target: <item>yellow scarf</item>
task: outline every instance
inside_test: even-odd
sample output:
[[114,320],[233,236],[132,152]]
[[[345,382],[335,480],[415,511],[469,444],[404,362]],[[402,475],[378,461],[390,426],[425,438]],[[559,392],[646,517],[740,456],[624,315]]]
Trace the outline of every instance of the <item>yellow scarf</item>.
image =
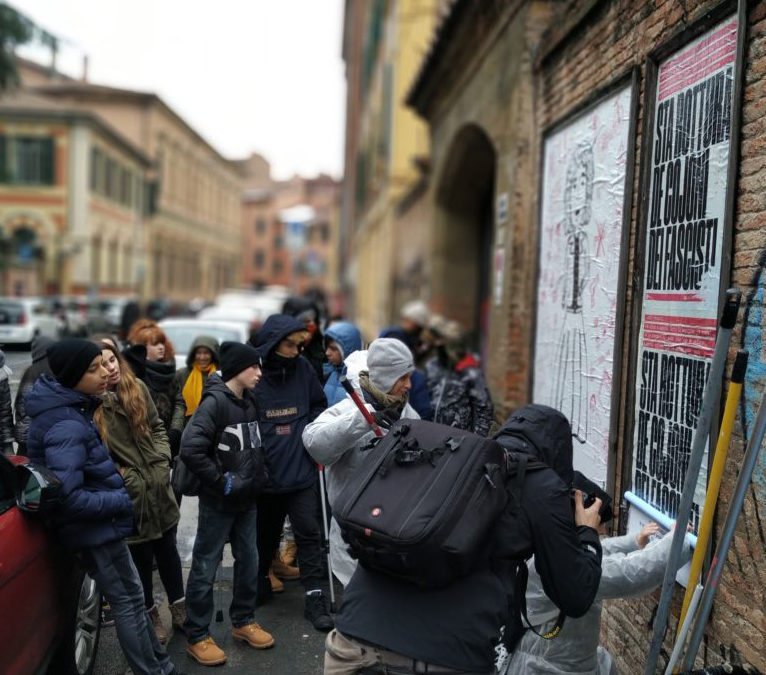
[[183,396],[186,404],[186,417],[191,416],[197,408],[201,400],[202,390],[206,378],[203,376],[203,372],[210,374],[216,371],[216,365],[212,362],[204,371],[195,363],[190,372],[182,391]]

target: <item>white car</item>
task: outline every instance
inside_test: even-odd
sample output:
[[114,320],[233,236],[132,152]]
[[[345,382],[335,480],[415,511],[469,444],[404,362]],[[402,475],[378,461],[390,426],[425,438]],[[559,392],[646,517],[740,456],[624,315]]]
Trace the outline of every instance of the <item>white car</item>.
[[62,329],[62,320],[51,311],[50,305],[43,298],[35,297],[0,297],[0,344],[30,344],[33,339],[38,336],[43,336],[55,339],[59,339]]
[[250,334],[250,328],[248,323],[243,321],[225,321],[213,319],[185,318],[169,318],[159,322],[159,326],[173,345],[175,352],[176,367],[180,369],[186,366],[187,355],[192,344],[197,337],[204,335],[216,338],[220,344],[225,341],[247,342]]

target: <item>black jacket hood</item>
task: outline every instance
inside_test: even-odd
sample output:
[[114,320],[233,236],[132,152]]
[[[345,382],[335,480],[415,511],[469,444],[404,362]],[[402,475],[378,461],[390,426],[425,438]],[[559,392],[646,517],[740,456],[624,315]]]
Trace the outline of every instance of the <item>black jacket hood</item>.
[[291,334],[297,332],[305,331],[304,324],[291,316],[284,314],[274,314],[269,316],[261,328],[258,332],[255,345],[264,361],[276,348],[279,342]]
[[[512,413],[495,436],[499,443],[510,450],[526,453],[545,463],[557,473],[568,487],[573,482],[573,449],[570,423],[564,415],[555,409],[539,404],[531,404],[520,408]],[[524,443],[519,443],[513,439],[520,439]]]

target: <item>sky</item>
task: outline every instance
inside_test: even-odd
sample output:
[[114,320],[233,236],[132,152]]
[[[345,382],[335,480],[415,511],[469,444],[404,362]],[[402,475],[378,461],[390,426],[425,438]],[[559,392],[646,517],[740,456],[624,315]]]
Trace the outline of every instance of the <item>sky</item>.
[[[156,93],[222,154],[229,158],[241,158],[258,151],[271,163],[273,178],[284,179],[296,173],[310,177],[322,172],[341,178],[345,106],[345,80],[341,49],[343,0],[219,0],[205,3],[186,0],[8,0],[10,4],[62,41],[58,67],[73,77],[81,77],[83,54],[89,55],[88,76],[91,82]],[[38,47],[24,50],[21,55],[49,64],[50,54]]]

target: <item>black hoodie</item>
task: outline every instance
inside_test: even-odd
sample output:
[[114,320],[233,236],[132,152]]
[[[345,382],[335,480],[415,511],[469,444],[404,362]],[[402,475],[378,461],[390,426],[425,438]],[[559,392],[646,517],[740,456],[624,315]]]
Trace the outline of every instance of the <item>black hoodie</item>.
[[317,466],[305,450],[302,440],[303,429],[319,415],[327,406],[325,394],[313,368],[303,356],[288,358],[276,354],[276,349],[280,341],[293,333],[305,330],[303,324],[294,318],[283,314],[269,316],[258,333],[256,346],[263,359],[263,377],[255,389],[258,404],[260,425],[270,480],[264,491],[279,493],[298,491],[311,485],[318,479]]
[[516,452],[525,452],[536,458],[551,462],[553,467],[527,472],[518,512],[513,512],[511,499],[494,532],[491,566],[478,569],[444,588],[426,590],[359,567],[344,591],[344,601],[336,620],[337,629],[347,635],[410,657],[454,669],[478,673],[492,673],[500,627],[516,618],[515,610],[509,615],[516,561],[527,559],[534,554],[536,567],[547,595],[569,616],[580,617],[588,610],[598,589],[601,572],[601,548],[597,532],[591,528],[575,526],[569,488],[572,472],[572,452],[571,429],[563,415],[545,406],[524,406],[510,417],[496,439],[500,444]]

